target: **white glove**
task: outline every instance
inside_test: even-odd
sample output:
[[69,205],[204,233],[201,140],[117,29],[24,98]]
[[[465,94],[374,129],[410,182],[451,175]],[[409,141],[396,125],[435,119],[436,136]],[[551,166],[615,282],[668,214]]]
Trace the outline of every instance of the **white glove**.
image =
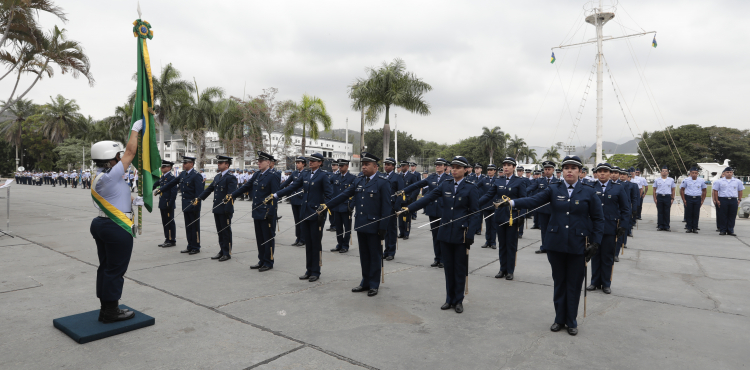
[[159,189],[155,189],[153,192],[154,197],[155,196],[158,196],[160,194],[160,190]]
[[136,121],[133,125],[131,129],[133,131],[140,132],[143,128],[144,123],[143,119]]
[[139,196],[136,196],[133,200],[132,206],[142,206],[145,204],[143,200],[143,197]]

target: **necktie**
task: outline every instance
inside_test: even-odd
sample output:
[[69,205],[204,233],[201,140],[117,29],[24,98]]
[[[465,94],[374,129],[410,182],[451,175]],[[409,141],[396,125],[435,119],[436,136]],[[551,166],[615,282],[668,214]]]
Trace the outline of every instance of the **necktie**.
[[370,178],[371,177],[366,177],[365,180],[365,185],[369,182]]

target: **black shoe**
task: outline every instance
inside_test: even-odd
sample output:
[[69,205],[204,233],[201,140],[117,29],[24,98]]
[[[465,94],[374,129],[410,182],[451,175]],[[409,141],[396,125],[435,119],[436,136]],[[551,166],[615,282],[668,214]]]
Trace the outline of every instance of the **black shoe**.
[[354,288],[350,291],[357,293],[358,292],[364,292],[370,290],[361,286],[358,286]]
[[503,271],[499,271],[499,273],[495,275],[495,278],[502,278],[506,276],[507,274],[507,272]]
[[518,238],[521,239],[523,238],[523,235],[518,235]]
[[642,220],[642,218],[640,217],[635,218],[638,220]]
[[299,277],[300,280],[306,280],[310,279],[310,275],[308,275],[307,273]]
[[539,229],[541,228],[537,226],[533,226],[529,229]]
[[615,262],[619,262],[619,256],[614,256],[614,260]]
[[223,256],[217,261],[221,262],[231,259],[231,257],[229,256],[223,255],[225,256]]
[[221,258],[224,255],[221,253],[216,253],[218,254],[210,258],[213,260],[216,260]]
[[368,292],[368,297],[376,296],[378,293],[378,289],[370,289]]
[[721,237],[722,236],[727,235],[727,233],[725,232],[720,232]]
[[631,231],[628,235],[630,237],[634,237]]
[[695,230],[692,230],[692,233],[698,234],[698,233],[697,229],[693,229]]
[[398,238],[402,238],[405,236],[402,234],[400,234],[396,237]]
[[553,332],[557,332],[561,330],[561,329],[565,326],[557,323],[553,323],[550,328],[551,331]]
[[409,236],[404,236],[403,238],[404,240],[408,240],[409,238]]
[[308,280],[310,281],[308,282],[314,282],[320,279],[319,278],[318,276],[310,276]]
[[200,253],[200,250],[196,249],[193,249],[188,252],[189,255],[192,255]]
[[494,249],[493,250],[497,248],[496,245],[490,245],[490,249]]
[[444,268],[444,264],[443,263],[439,263],[438,266],[438,268]]
[[156,245],[159,247],[164,247],[165,244],[167,244],[167,242],[164,243]]
[[683,223],[686,223],[686,220],[682,220]]
[[600,287],[596,286],[594,286],[593,284],[586,287],[587,292],[588,291],[594,291]]
[[299,241],[295,241],[295,242],[290,245],[292,246],[298,246],[300,242]]
[[454,306],[448,303],[444,303],[446,304],[442,305],[440,309],[443,310],[447,310],[454,307]]
[[686,229],[686,231],[684,232],[688,233],[692,233],[692,229]]
[[338,245],[337,247],[330,250],[332,252],[336,252],[341,250],[341,249]]
[[439,264],[439,262],[437,261],[435,261],[429,266],[433,267],[437,267]]
[[384,260],[388,261],[392,261],[394,258],[394,256],[388,256],[384,258],[386,259]]
[[534,252],[537,254],[541,254],[546,253],[546,251],[541,249],[539,249]]
[[306,244],[307,243],[300,241],[302,242],[299,242],[297,246],[305,246]]
[[174,242],[167,242],[160,246],[164,248],[172,247],[176,246],[176,243]]
[[348,251],[348,249],[343,249],[343,248],[338,252],[341,253],[347,253]]
[[260,272],[264,272],[272,269],[272,267],[264,266],[257,270]]
[[456,313],[462,313],[464,311],[462,303],[457,303],[454,308]]
[[735,236],[737,235],[733,232],[728,232],[727,234],[731,236]]
[[187,253],[191,252],[191,250],[187,249],[183,250],[179,253]]
[[662,231],[663,229],[662,230],[659,226],[658,228],[657,226],[656,231]]
[[505,276],[506,281],[507,280],[513,280],[514,278],[513,274],[509,273]]
[[671,229],[669,228],[665,228],[667,229],[663,229],[663,231],[671,232]]
[[609,287],[603,287],[602,290],[605,294],[611,294],[611,288]]
[[[260,269],[262,266],[259,264],[254,265],[250,266],[250,269]],[[305,279],[307,278],[306,276]],[[300,279],[302,279],[301,277]]]
[[482,248],[489,248],[489,244],[485,243],[485,244],[480,247]]
[[479,231],[478,231],[474,234],[477,235],[481,235],[483,234]]
[[578,332],[577,328],[572,328],[568,327],[567,330],[569,335],[574,336],[578,334]]
[[[104,309],[102,308],[99,313],[98,320],[100,322],[102,322],[103,321]],[[119,309],[119,308],[117,309],[121,312],[119,313],[127,313],[131,311],[128,309]]]
[[695,230],[700,230],[700,228],[696,228]]
[[134,318],[136,312],[120,310],[116,301],[113,306],[103,308],[102,317],[102,322],[106,324],[116,322],[128,320]]

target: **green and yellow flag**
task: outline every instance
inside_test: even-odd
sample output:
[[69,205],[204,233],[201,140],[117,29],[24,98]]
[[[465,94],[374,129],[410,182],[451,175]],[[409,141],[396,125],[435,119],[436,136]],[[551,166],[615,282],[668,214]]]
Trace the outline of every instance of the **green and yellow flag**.
[[153,32],[149,23],[138,19],[133,24],[134,35],[137,39],[137,85],[136,94],[131,125],[139,120],[144,119],[143,131],[140,135],[138,150],[135,165],[139,173],[138,194],[143,197],[144,204],[148,211],[152,212],[153,199],[151,190],[154,183],[159,180],[159,170],[161,166],[161,160],[156,139],[153,106],[153,88],[149,54],[147,47],[147,39],[153,39]]

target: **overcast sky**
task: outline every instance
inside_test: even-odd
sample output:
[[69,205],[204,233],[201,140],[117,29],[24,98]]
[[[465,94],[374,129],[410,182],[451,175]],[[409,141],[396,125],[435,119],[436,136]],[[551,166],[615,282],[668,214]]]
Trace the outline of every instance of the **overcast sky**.
[[[550,64],[551,46],[593,39],[594,27],[584,23],[582,0],[502,1],[249,1],[142,0],[143,19],[151,23],[155,34],[149,45],[153,72],[158,73],[161,66],[171,62],[189,79],[196,78],[199,88],[219,86],[232,96],[259,95],[265,87],[279,88],[278,98],[299,100],[304,92],[323,98],[336,128],[359,127],[359,114],[348,109],[347,87],[357,77],[365,76],[364,68],[402,57],[409,69],[434,88],[424,97],[431,106],[431,116],[416,116],[396,107],[398,127],[421,139],[449,143],[480,134],[482,126],[499,126],[507,133],[524,137],[530,146],[548,146],[558,141],[568,142],[595,57],[595,45],[556,51],[557,63]],[[605,41],[604,53],[622,94],[621,99],[634,133],[661,128],[664,122],[671,125],[695,124],[749,128],[748,99],[750,48],[748,27],[732,15],[749,14],[750,1],[664,1],[626,0],[619,3],[615,19],[605,26],[604,35],[614,37],[644,31],[658,31],[656,49],[651,48],[651,35],[631,39],[632,54],[625,40]],[[96,84],[90,88],[85,80],[58,74],[52,79],[41,80],[27,97],[41,104],[57,93],[77,101],[84,114],[99,119],[109,116],[136,86],[131,78],[136,66],[136,42],[130,29],[137,16],[135,1],[56,1],[68,14],[69,22],[64,25],[70,38],[81,42],[89,55]],[[623,141],[632,138],[605,69],[604,84],[604,141]],[[595,74],[573,145],[590,145],[595,139],[596,78]],[[7,99],[12,84],[10,77],[0,83],[0,99]],[[60,20],[42,17],[44,28],[50,28]],[[647,83],[655,99],[648,99],[643,81]],[[646,79],[639,78],[636,60]],[[657,120],[656,109],[664,119]]]

